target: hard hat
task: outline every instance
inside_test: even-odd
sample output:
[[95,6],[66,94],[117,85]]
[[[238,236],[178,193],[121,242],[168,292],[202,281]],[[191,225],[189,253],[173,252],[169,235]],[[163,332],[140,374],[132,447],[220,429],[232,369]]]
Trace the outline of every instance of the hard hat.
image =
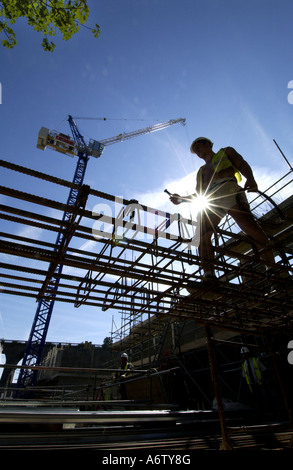
[[128,355],[126,353],[122,353],[121,356],[122,359],[124,357],[128,359]]
[[241,348],[241,354],[248,353],[250,352],[248,348],[244,346],[244,347]]
[[209,139],[205,137],[199,137],[195,139],[192,143],[190,149],[191,153],[194,153],[195,155],[195,151],[193,149],[194,144],[200,141],[205,141],[210,143],[211,149],[213,145],[213,142]]

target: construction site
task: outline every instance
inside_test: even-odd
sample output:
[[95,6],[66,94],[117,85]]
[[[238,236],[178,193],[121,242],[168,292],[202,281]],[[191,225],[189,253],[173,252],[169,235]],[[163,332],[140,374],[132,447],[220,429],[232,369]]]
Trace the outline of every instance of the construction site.
[[[13,229],[1,233],[0,253],[5,254],[6,263],[1,263],[1,293],[35,299],[38,305],[22,364],[3,364],[3,371],[20,371],[17,384],[8,383],[1,389],[0,412],[0,450],[21,449],[46,450],[50,449],[147,450],[181,451],[210,450],[293,449],[292,401],[293,391],[293,362],[290,358],[290,343],[293,339],[293,296],[292,273],[293,239],[293,168],[276,143],[276,150],[285,161],[289,171],[262,192],[251,193],[250,208],[269,238],[276,259],[270,274],[253,241],[246,236],[228,215],[224,218],[213,237],[217,283],[213,285],[202,283],[202,271],[198,248],[198,221],[122,198],[82,184],[88,158],[99,158],[107,145],[179,123],[185,125],[185,119],[174,120],[110,140],[84,142],[73,119],[69,116],[72,137],[42,128],[38,137],[38,149],[74,155],[78,163],[72,182],[3,160],[0,164],[2,170],[16,173],[27,179],[28,192],[1,184],[0,191],[11,203],[1,206],[1,219],[11,225],[42,228],[47,241],[16,235]],[[111,336],[100,350],[104,353],[91,361],[97,349],[89,344],[69,359],[69,348],[56,345],[45,353],[47,333],[55,302],[68,303],[73,309],[82,306],[96,307],[98,315],[114,310],[120,313],[121,324],[112,321]],[[243,374],[243,347],[263,363],[263,382],[265,393],[254,402]],[[36,178],[46,183],[46,194],[53,194],[56,186],[68,188],[68,201],[58,201],[33,192]],[[133,369],[121,379],[120,356],[125,352]],[[88,252],[79,247],[85,242],[90,242]],[[49,207],[56,216],[43,215]],[[27,260],[34,260],[34,266],[27,267]]]

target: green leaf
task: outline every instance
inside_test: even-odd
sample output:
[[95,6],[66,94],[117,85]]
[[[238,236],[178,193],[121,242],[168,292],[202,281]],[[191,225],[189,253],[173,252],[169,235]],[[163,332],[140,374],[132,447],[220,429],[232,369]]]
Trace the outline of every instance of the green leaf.
[[100,27],[97,23],[95,26],[97,27],[94,29],[92,29],[92,33],[93,33],[95,38],[97,38],[99,36],[100,32]]
[[[62,40],[68,40],[79,31],[80,27],[88,20],[89,14],[89,8],[87,4],[87,0],[41,0],[37,1],[29,0],[2,0],[0,4],[0,15],[9,21],[10,25],[15,23],[18,18],[22,17],[27,19],[28,24],[34,28],[37,32],[41,32],[44,36],[48,35],[53,36],[58,29],[62,35]],[[3,47],[12,48],[17,44],[14,31],[8,25],[7,20],[0,22],[0,32],[4,33],[7,38],[2,41]],[[54,42],[49,42],[47,38],[44,38],[42,44],[44,51],[53,51],[55,47]],[[100,33],[100,27],[96,24],[92,32],[96,39]]]
[[53,52],[55,48],[55,44],[52,42],[50,42],[46,39],[48,38],[44,38],[42,42],[42,46],[45,51]]

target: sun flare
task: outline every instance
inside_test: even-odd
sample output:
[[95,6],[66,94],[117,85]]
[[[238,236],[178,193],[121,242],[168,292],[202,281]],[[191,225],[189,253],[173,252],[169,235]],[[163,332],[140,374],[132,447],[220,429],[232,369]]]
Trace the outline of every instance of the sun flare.
[[210,205],[209,202],[209,198],[205,195],[197,195],[195,199],[195,204],[198,212],[209,209]]

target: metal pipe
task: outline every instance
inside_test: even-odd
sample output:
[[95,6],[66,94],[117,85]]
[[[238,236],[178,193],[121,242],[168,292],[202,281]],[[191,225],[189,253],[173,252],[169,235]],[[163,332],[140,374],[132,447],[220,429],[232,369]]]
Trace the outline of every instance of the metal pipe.
[[217,403],[221,429],[222,435],[222,443],[220,448],[224,450],[232,450],[228,440],[227,430],[226,428],[224,411],[222,398],[220,390],[220,386],[218,378],[216,363],[212,344],[212,340],[210,327],[206,324],[206,330],[207,344],[210,363],[211,371],[213,382]]
[[283,157],[290,169],[292,171],[293,169],[287,158],[286,158],[284,154],[275,140],[274,138],[273,141],[277,147]]

